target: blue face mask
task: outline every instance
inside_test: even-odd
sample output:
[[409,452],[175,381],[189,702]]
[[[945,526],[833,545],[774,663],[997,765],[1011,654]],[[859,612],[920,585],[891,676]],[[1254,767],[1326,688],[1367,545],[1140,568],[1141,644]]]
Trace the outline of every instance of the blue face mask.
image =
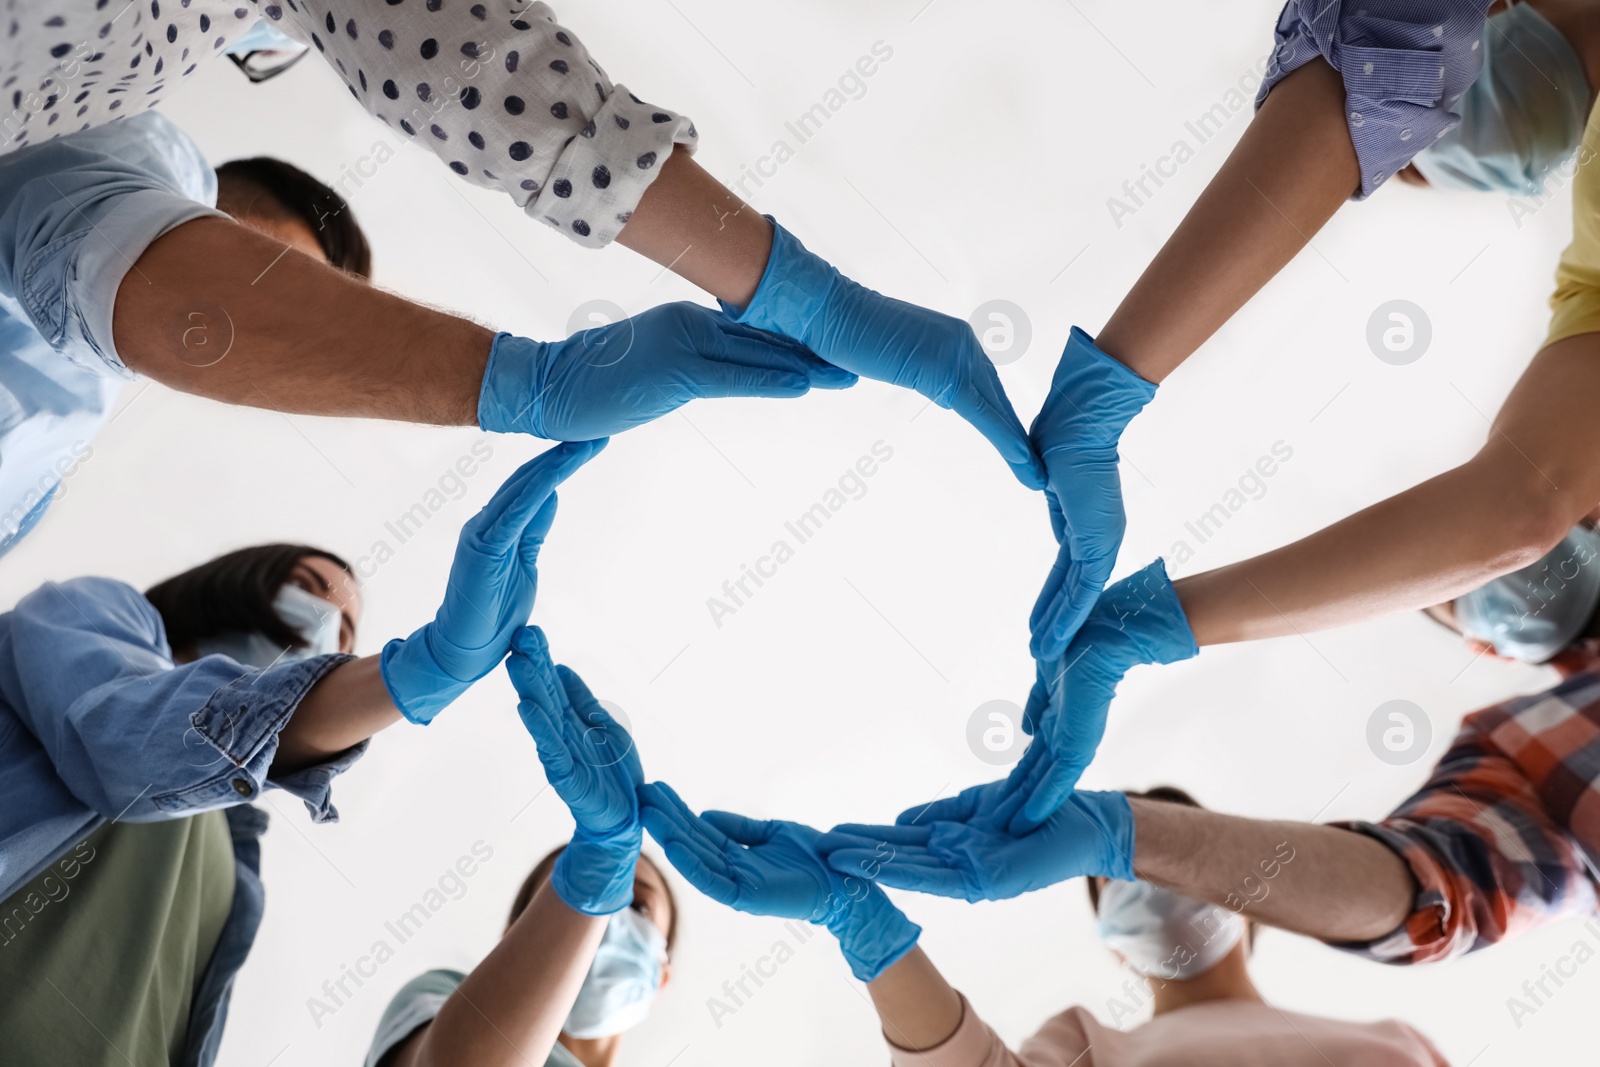
[[588,973],[563,1028],[564,1032],[575,1038],[597,1038],[620,1033],[640,1023],[647,1017],[660,984],[666,957],[666,942],[663,934],[652,922],[631,908],[612,914]]
[[225,634],[197,641],[196,651],[199,656],[218,654],[228,656],[243,665],[264,668],[278,664],[295,662],[339,652],[341,619],[339,611],[330,603],[294,585],[284,585],[273,602],[273,608],[282,620],[308,643],[302,648],[281,648],[261,633],[241,633]]
[[1576,526],[1552,551],[1532,565],[1500,577],[1457,599],[1454,604],[1456,622],[1468,636],[1490,643],[1499,654],[1532,663],[1544,663],[1584,633],[1600,604],[1600,533]]
[[1569,158],[1580,144],[1590,109],[1590,89],[1583,64],[1565,37],[1527,3],[1518,3],[1488,19],[1482,43],[1483,65],[1480,75],[1464,95],[1450,105],[1463,116],[1460,124],[1413,159],[1418,169],[1433,186],[1526,195],[1538,195],[1550,172]]

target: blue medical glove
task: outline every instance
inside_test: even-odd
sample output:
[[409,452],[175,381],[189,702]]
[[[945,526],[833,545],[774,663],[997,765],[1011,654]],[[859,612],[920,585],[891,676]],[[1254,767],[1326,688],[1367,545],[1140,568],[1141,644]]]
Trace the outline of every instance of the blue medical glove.
[[478,411],[481,428],[497,432],[522,432],[553,440],[584,441],[608,436],[660,418],[694,399],[720,397],[798,397],[812,388],[846,388],[857,380],[855,375],[827,364],[788,339],[734,323],[726,314],[688,302],[660,306],[619,322],[586,330],[559,342],[539,342],[504,333],[496,336],[483,379]]
[[1027,800],[1011,820],[1011,830],[1020,833],[1038,826],[1067,801],[1103,736],[1109,705],[1123,676],[1136,665],[1173,663],[1197,655],[1198,646],[1160,559],[1105,590],[1061,658],[1041,665],[1042,676],[1029,701],[1023,724],[1035,736],[1029,747],[1043,747],[1039,764],[1019,763],[1009,778],[1015,788],[1026,789]]
[[835,872],[870,878],[884,886],[964,899],[969,902],[1006,899],[1082,875],[1133,880],[1134,823],[1125,795],[1119,792],[1079,792],[1040,826],[1024,835],[964,821],[934,821],[913,825],[844,824],[822,836],[817,846]]
[[643,837],[637,790],[643,783],[642,765],[631,737],[599,704],[581,678],[567,667],[552,665],[544,633],[531,625],[518,631],[505,666],[521,699],[517,710],[534,740],[549,783],[570,810],[576,825],[574,835],[551,869],[551,888],[569,907],[588,915],[607,915],[628,907],[633,900],[635,867]]
[[1022,483],[1037,490],[1045,487],[1044,469],[1032,448],[993,367],[969,325],[961,320],[884,296],[852,281],[803,246],[798,239],[774,222],[774,241],[768,264],[752,303],[742,311],[724,304],[742,322],[794,338],[829,362],[862,376],[915,390],[941,407],[953,409],[991,442]]
[[1074,633],[1089,613],[1115,565],[1126,526],[1118,468],[1118,441],[1127,425],[1151,399],[1157,389],[1120,362],[1100,351],[1081,329],[1074,327],[1053,378],[1052,388],[1029,433],[1048,473],[1047,499],[1053,529],[1060,545],[1058,557],[1030,617],[1031,651],[1036,660],[1060,659]]
[[831,870],[814,848],[820,832],[793,822],[755,820],[727,812],[709,811],[697,817],[668,785],[659,782],[646,785],[639,791],[645,826],[663,848],[669,861],[689,883],[716,901],[745,913],[797,919],[826,927],[837,939],[855,977],[867,983],[873,980],[915,946],[922,930],[902,914],[881,890],[866,880],[847,877]]
[[497,666],[510,649],[513,634],[527,622],[536,595],[538,554],[556,513],[555,487],[605,447],[606,440],[558,445],[520,467],[462,529],[442,604],[433,620],[407,638],[393,640],[385,646],[380,659],[382,677],[395,704],[408,720],[425,725],[472,684]]

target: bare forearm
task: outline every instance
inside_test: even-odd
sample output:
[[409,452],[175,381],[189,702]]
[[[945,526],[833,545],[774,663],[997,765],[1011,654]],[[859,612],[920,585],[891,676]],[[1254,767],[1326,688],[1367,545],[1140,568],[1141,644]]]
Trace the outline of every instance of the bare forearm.
[[1135,868],[1140,878],[1191,897],[1230,907],[1248,918],[1327,941],[1360,941],[1383,936],[1397,927],[1411,912],[1416,888],[1406,865],[1395,853],[1371,837],[1336,827],[1293,822],[1246,819],[1167,802],[1129,797],[1135,823]]
[[1344,88],[1338,74],[1322,60],[1314,60],[1286,77],[1273,90],[1226,162],[1096,338],[1097,345],[1148,380],[1159,383],[1196,350],[1307,244],[1360,184],[1359,167],[1344,115]]
[[382,680],[379,657],[371,656],[343,663],[323,676],[301,701],[279,735],[279,746],[270,771],[275,775],[283,775],[325,761],[371,737],[402,718]]
[[207,218],[180,225],[149,246],[126,275],[117,294],[113,327],[118,350],[130,368],[180,390],[230,403],[308,414],[369,417],[449,425],[476,425],[479,392],[493,334],[479,325],[388,294],[231,220]]
[[739,307],[747,305],[757,290],[772,247],[772,228],[765,218],[696,164],[688,152],[680,148],[668,160],[618,237],[619,243],[665,267],[720,299]]
[[1600,334],[1585,334],[1549,346],[1538,355],[1504,405],[1485,446],[1473,460],[1281,549],[1174,583],[1199,645],[1302,633],[1446,601],[1511,570],[1537,560],[1600,501],[1600,426],[1590,413],[1600,392]]
[[553,1048],[585,978],[607,924],[606,918],[586,916],[572,910],[557,897],[547,881],[537,890],[529,904],[489,956],[475,968],[425,1031],[413,1038],[395,1059],[395,1067],[520,1067],[543,1063]]
[[879,1015],[886,1038],[899,1047],[915,1051],[931,1048],[948,1039],[961,1024],[963,1007],[960,994],[953,989],[920,947],[915,947],[866,986]]

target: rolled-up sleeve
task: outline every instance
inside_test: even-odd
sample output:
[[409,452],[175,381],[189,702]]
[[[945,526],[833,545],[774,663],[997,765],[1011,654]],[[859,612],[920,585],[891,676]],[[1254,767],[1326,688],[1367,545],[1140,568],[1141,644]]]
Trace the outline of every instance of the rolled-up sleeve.
[[88,370],[132,378],[116,349],[111,328],[119,285],[149,245],[169,230],[194,219],[222,214],[215,210],[215,174],[193,142],[165,118],[150,113],[0,156],[0,289],[13,294],[37,331],[58,352]]
[[1346,120],[1362,172],[1357,198],[1365,198],[1427,146],[1453,129],[1461,119],[1455,107],[1477,76],[1482,62],[1481,40],[1488,7],[1486,0],[1287,0],[1275,30],[1276,47],[1257,99],[1257,107],[1283,77],[1319,56],[1340,73],[1346,92]]
[[[560,26],[548,4],[513,0],[510,6],[467,0],[391,0],[386,4],[345,0],[263,0],[262,13],[289,34],[311,45],[344,79],[352,95],[369,112],[437,155],[452,171],[476,185],[505,191],[525,212],[586,246],[601,247],[615,239],[676,144],[694,148],[698,133],[687,117],[645,102],[609,78],[572,31]],[[369,176],[383,161],[378,150],[355,165],[357,176]]]
[[315,822],[338,817],[330,799],[330,781],[364,753],[365,743],[322,763],[281,778],[268,777],[280,733],[303,698],[325,674],[351,657],[323,656],[258,670],[217,655],[179,666],[172,664],[159,614],[141,594],[121,582],[90,578],[47,584],[24,598],[11,615],[5,651],[13,666],[6,672],[7,698],[47,752],[60,778],[80,801],[104,817],[136,822],[169,818],[253,800],[267,786],[282,788],[304,800]]

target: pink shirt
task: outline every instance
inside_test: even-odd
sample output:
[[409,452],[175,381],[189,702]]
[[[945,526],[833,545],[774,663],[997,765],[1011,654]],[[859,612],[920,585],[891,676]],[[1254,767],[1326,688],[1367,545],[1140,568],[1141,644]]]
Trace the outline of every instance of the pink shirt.
[[1361,1023],[1304,1015],[1246,1001],[1220,1001],[1198,1004],[1167,1012],[1127,1032],[1104,1026],[1082,1007],[1074,1007],[1051,1018],[1014,1053],[964,1001],[964,1017],[956,1032],[939,1046],[918,1053],[891,1045],[893,1067],[1303,1067],[1448,1067],[1447,1062],[1420,1032],[1397,1020]]

